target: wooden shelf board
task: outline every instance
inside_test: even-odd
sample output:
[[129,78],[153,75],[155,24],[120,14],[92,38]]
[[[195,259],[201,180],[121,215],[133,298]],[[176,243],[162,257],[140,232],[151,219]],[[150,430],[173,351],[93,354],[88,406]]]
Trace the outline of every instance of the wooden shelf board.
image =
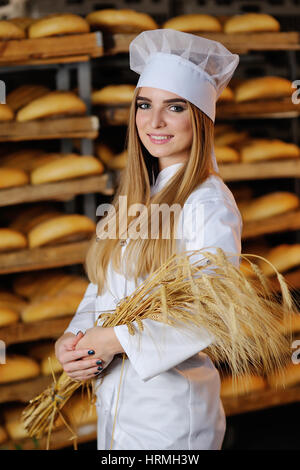
[[100,57],[103,55],[102,38],[100,32],[92,33],[68,35],[56,37],[40,38],[3,41],[0,42],[0,64],[2,65],[39,64],[45,63],[45,60],[54,59],[55,63],[65,62],[67,57],[70,62],[73,55],[73,61],[78,61],[79,56]]
[[267,389],[263,391],[247,394],[235,397],[227,397],[222,399],[224,410],[227,416],[235,415],[253,411],[261,410],[267,408],[284,405],[291,403],[300,402],[300,384],[297,385],[283,389],[278,390],[274,389]]
[[216,119],[228,119],[241,118],[245,119],[262,118],[283,118],[296,117],[300,115],[300,104],[294,104],[290,96],[282,99],[257,100],[240,103],[230,102],[217,103],[216,112]]
[[257,179],[276,178],[293,178],[300,177],[300,159],[292,158],[294,159],[263,161],[255,163],[234,163],[218,164],[220,173],[222,177],[225,181],[233,181]]
[[90,241],[90,239],[73,243],[67,243],[59,245],[22,250],[10,252],[5,252],[0,254],[0,274],[7,274],[11,273],[56,267],[83,263]]
[[48,338],[57,338],[64,332],[71,320],[72,316],[65,316],[65,317],[46,319],[40,321],[27,323],[20,322],[0,328],[0,339],[5,342],[6,345],[14,344]]
[[255,221],[248,222],[244,222],[242,234],[242,239],[255,237],[260,235],[277,232],[296,230],[300,229],[300,210],[294,210],[289,212],[266,218]]
[[31,379],[24,380],[16,382],[12,382],[4,384],[0,384],[0,403],[13,402],[15,401],[23,403],[27,403],[36,396],[45,390],[48,386],[52,384],[53,380],[52,375],[50,376],[39,376],[35,378]]
[[108,174],[102,174],[100,175],[89,176],[70,179],[54,182],[36,185],[26,185],[4,189],[0,190],[0,206],[6,206],[20,203],[24,203],[45,200],[62,198],[69,195],[71,197],[77,194],[98,193],[108,195],[112,195],[114,191],[114,188],[108,186],[110,178]]
[[22,122],[12,121],[0,123],[0,142],[15,141],[40,140],[51,139],[74,138],[95,138],[98,136],[99,124],[99,119],[95,116],[75,116],[73,117],[64,117],[52,119],[45,119]]
[[[300,34],[297,32],[274,32],[230,34],[222,33],[194,32],[197,35],[220,42],[232,52],[244,54],[252,50],[254,51],[273,50],[300,50]],[[114,34],[104,36],[104,50],[106,55],[113,55],[119,53],[125,53],[129,51],[129,44],[138,34]]]

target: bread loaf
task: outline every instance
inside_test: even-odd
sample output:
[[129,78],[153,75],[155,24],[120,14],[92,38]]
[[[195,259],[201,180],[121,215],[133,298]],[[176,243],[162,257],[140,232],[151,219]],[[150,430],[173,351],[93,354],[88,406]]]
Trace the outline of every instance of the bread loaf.
[[272,76],[264,77],[246,80],[240,84],[234,89],[235,101],[237,102],[241,102],[265,99],[274,99],[286,97],[290,97],[293,90],[291,81],[284,78]]
[[247,14],[237,15],[233,16],[226,21],[224,25],[224,32],[230,34],[239,33],[262,32],[276,32],[280,30],[280,23],[272,16],[267,14],[259,13],[245,13]]
[[15,440],[20,440],[29,437],[27,432],[21,419],[21,415],[24,409],[24,405],[14,405],[4,410],[5,427],[10,439]]
[[24,30],[19,26],[10,21],[2,20],[0,20],[0,40],[5,40],[22,39],[26,37]]
[[14,168],[22,170],[26,172],[30,172],[32,168],[34,168],[36,162],[44,161],[43,156],[49,154],[44,154],[42,150],[36,149],[22,149],[3,155],[0,159],[0,167],[7,167]]
[[96,148],[96,152],[100,159],[108,168],[117,170],[121,170],[126,167],[127,161],[127,150],[124,151],[119,154],[115,155],[108,146],[107,146],[103,144],[99,144]]
[[234,131],[229,131],[219,135],[215,136],[214,142],[216,146],[229,146],[233,145],[240,144],[248,139],[249,135],[247,131],[238,132],[233,130]]
[[145,13],[141,13],[130,9],[102,9],[104,10],[94,11],[87,15],[86,20],[94,29],[97,28],[105,32],[116,33],[139,33],[145,30],[151,30],[156,29],[159,27],[152,17]]
[[62,155],[60,159],[56,159],[40,166],[31,172],[30,180],[33,185],[81,177],[103,173],[104,167],[100,161],[96,157],[90,156],[81,156],[74,154],[67,155]]
[[99,90],[95,90],[92,94],[92,105],[123,104],[130,104],[133,99],[135,89],[135,85],[125,84],[120,85],[110,85],[106,86]]
[[217,162],[221,163],[234,162],[238,162],[240,159],[239,152],[234,149],[228,146],[215,146],[215,154]]
[[13,324],[19,321],[19,315],[14,309],[1,306],[1,303],[0,305],[0,327],[9,326],[7,325]]
[[8,291],[0,291],[0,307],[3,307],[12,309],[18,312],[20,312],[27,305],[27,301],[25,300],[21,297],[20,296]]
[[19,231],[8,228],[0,228],[0,253],[5,252],[23,249],[27,247],[27,238],[20,232]]
[[266,160],[286,158],[299,158],[300,154],[300,148],[295,144],[287,143],[278,139],[253,139],[248,142],[242,145],[240,149],[241,159],[244,162],[254,162]]
[[21,28],[26,32],[26,31],[30,25],[37,21],[36,19],[28,17],[14,17],[16,18],[11,18],[10,17],[9,22],[14,24]]
[[221,389],[220,394],[222,398],[226,397],[235,396],[240,396],[248,393],[255,392],[263,390],[267,387],[267,383],[263,377],[249,374],[247,375],[240,376],[235,380],[230,376],[222,378],[221,383]]
[[[52,210],[45,210],[44,213],[34,213],[34,207],[32,211],[29,209],[27,212],[25,209],[23,215],[22,213],[10,224],[10,228],[17,230],[27,235],[33,228],[41,223],[62,215],[62,213],[56,210],[50,211]],[[30,218],[30,214],[32,214],[31,216]]]
[[67,401],[66,405],[64,407],[64,411],[68,419],[72,426],[76,428],[81,425],[95,423],[97,422],[97,415],[96,408],[95,404],[92,404],[81,395],[77,393],[71,397],[71,399]]
[[289,387],[294,385],[300,382],[300,363],[295,364],[290,362],[282,371],[275,373],[267,375],[267,381],[270,387],[274,388]]
[[40,368],[37,362],[31,358],[19,355],[6,355],[6,364],[1,364],[0,371],[0,383],[5,383],[28,379],[38,376],[40,372]]
[[299,206],[300,202],[300,198],[296,194],[282,191],[278,191],[261,196],[253,199],[242,206],[238,204],[244,222],[247,222],[256,220],[260,220],[290,211],[295,209]]
[[55,91],[36,99],[18,111],[16,118],[18,122],[22,122],[54,116],[71,115],[83,115],[86,111],[86,104],[77,96],[73,92]]
[[54,244],[64,242],[67,240],[80,240],[90,236],[95,232],[96,224],[91,219],[86,216],[78,214],[69,214],[65,215],[61,215],[50,219],[40,223],[31,229],[28,233],[28,239],[29,247],[33,248],[50,244]]
[[12,121],[14,118],[14,114],[12,110],[9,106],[8,104],[0,104],[0,122],[8,121]]
[[28,27],[28,34],[29,38],[38,38],[69,34],[88,33],[90,30],[89,24],[85,19],[78,15],[66,13],[56,14],[46,16],[36,21]]
[[225,87],[218,99],[218,103],[220,102],[224,102],[233,101],[234,99],[234,94],[231,88],[227,87]]
[[62,366],[56,357],[55,352],[55,348],[54,341],[50,341],[43,343],[38,343],[31,347],[29,352],[31,357],[33,357],[40,362],[41,372],[44,375],[51,375],[53,370],[54,374],[60,372],[63,370]]
[[8,93],[6,98],[6,102],[15,113],[21,108],[25,106],[32,101],[51,92],[51,91],[48,87],[41,85],[34,85],[26,84],[18,87],[9,93]]
[[187,14],[171,18],[164,23],[162,27],[168,29],[172,29],[176,30],[190,33],[195,32],[221,32],[222,28],[221,24],[217,18],[211,15],[203,14]]
[[0,189],[19,186],[29,184],[30,180],[29,175],[24,171],[20,169],[7,167],[4,167],[0,168]]
[[[282,244],[273,248],[267,253],[264,256],[267,260],[271,262],[280,273],[284,273],[289,270],[296,267],[296,266],[300,265],[300,244]],[[274,272],[270,265],[264,262],[260,261],[259,264],[263,272],[266,276],[273,275]]]

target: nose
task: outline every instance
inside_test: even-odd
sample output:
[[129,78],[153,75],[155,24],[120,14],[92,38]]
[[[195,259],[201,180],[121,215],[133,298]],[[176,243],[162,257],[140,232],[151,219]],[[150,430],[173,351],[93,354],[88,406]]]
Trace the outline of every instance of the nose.
[[163,112],[162,114],[161,110],[157,110],[153,109],[151,113],[151,124],[152,128],[160,128],[165,126],[165,120],[164,122]]

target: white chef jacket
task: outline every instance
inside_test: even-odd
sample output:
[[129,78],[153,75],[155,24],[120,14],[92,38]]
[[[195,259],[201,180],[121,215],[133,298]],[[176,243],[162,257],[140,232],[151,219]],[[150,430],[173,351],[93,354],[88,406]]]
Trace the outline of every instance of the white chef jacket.
[[[98,449],[127,450],[135,449],[160,450],[216,450],[221,448],[225,432],[226,424],[225,415],[220,398],[220,375],[208,356],[202,352],[213,340],[206,330],[184,331],[150,319],[143,320],[144,331],[140,332],[137,327],[135,336],[130,335],[125,324],[113,328],[128,358],[124,363],[123,375],[118,397],[122,360],[121,356],[116,356],[111,363],[104,371],[105,375],[97,391],[98,435]],[[184,221],[182,239],[178,240],[178,250],[194,250],[213,246],[222,248],[226,252],[241,253],[241,241],[242,219],[231,191],[220,178],[211,174],[188,198],[182,210],[182,215]],[[100,311],[114,309],[119,300],[132,293],[137,287],[133,281],[114,271],[109,263],[108,272],[108,288],[101,296],[97,296],[97,285],[90,283],[80,304],[66,331],[76,333],[93,327]],[[151,188],[152,194],[160,190],[175,173],[183,163],[176,163],[160,171],[154,184]],[[192,220],[201,212],[199,231],[193,239],[190,233]],[[115,412],[116,420],[112,446],[111,442]],[[239,256],[231,259],[235,265],[239,266]],[[215,253],[215,248],[206,250]]]

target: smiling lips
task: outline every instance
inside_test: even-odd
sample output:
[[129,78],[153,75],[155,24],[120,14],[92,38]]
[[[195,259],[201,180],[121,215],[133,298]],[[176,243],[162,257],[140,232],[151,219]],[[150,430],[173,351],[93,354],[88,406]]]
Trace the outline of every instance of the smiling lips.
[[159,144],[159,145],[167,143],[172,139],[173,135],[163,135],[147,134],[151,142],[155,144]]

